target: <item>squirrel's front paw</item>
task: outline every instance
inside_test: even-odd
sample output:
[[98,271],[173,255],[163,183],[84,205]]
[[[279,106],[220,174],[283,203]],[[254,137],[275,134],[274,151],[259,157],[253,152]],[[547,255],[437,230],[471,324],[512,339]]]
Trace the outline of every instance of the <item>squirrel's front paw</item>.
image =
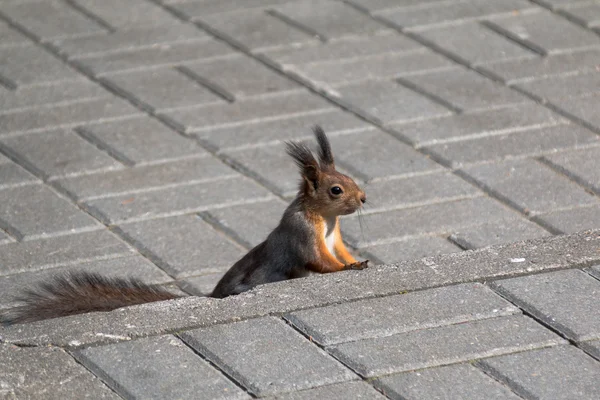
[[352,263],[353,264],[347,264],[344,269],[347,270],[361,270],[367,268],[369,260],[364,260],[364,261]]

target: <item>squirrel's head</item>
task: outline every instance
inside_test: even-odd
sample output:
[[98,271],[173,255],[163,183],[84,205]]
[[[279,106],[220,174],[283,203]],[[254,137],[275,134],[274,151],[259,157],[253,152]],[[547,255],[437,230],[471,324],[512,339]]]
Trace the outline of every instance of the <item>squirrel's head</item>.
[[287,142],[287,152],[294,160],[299,167],[302,179],[300,185],[300,194],[307,205],[315,212],[326,217],[350,214],[359,209],[366,201],[366,196],[363,190],[357,185],[353,179],[335,170],[334,159],[329,141],[321,127],[315,126],[313,130],[319,146],[318,161],[306,145],[294,142]]

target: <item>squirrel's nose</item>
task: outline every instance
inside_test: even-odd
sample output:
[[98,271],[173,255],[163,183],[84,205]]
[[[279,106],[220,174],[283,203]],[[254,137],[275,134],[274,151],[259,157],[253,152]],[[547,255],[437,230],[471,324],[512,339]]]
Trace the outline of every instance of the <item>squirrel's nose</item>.
[[363,203],[363,205],[366,201],[366,195],[363,194],[360,198],[361,203]]

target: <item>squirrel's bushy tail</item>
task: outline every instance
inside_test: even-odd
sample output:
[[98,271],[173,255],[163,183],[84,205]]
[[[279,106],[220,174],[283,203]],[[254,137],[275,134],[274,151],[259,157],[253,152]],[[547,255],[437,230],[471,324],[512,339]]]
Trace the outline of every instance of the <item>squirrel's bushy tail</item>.
[[41,283],[37,288],[28,290],[16,300],[22,304],[14,308],[0,312],[0,322],[5,325],[29,322],[95,311],[109,311],[121,307],[172,299],[180,297],[156,285],[148,285],[132,278],[109,278],[95,273],[77,272],[72,272],[56,276],[48,282]]

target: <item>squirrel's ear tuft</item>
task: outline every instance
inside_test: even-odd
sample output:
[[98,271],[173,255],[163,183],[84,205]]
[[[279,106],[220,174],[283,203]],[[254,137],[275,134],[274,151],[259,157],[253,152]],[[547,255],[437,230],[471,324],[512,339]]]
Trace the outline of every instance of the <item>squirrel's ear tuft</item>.
[[315,190],[317,187],[319,176],[319,166],[311,151],[306,145],[295,142],[286,142],[286,152],[292,157],[299,168],[302,176],[313,184]]
[[322,128],[318,125],[313,127],[313,131],[317,140],[319,147],[319,160],[323,168],[331,167],[335,168],[333,155],[329,141],[325,133]]

